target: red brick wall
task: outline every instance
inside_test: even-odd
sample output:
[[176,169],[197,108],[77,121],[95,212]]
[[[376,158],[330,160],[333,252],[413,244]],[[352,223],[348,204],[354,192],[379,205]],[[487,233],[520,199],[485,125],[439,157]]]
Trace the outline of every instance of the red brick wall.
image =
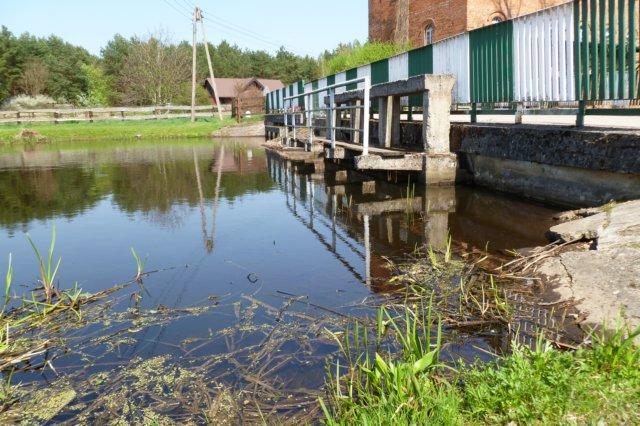
[[369,41],[395,41],[396,16],[396,8],[397,0],[369,0]]
[[443,39],[466,31],[467,0],[411,0],[409,8],[409,37],[411,42],[414,47],[424,46],[425,30],[429,23],[433,23],[435,28],[433,41],[436,42]]
[[507,19],[512,19],[517,17],[535,12],[542,9],[559,5],[572,0],[472,0],[470,2],[467,19],[467,29],[472,30],[490,24],[493,17],[497,15]]
[[[572,0],[408,0],[369,0],[369,39],[377,41],[391,41],[402,42],[403,34],[397,34],[397,29],[403,27],[397,23],[398,16],[408,16],[409,34],[409,39],[414,47],[424,46],[424,31],[429,22],[433,22],[435,26],[434,41],[438,41],[458,34],[490,24],[493,17],[497,15],[509,19],[567,2]],[[399,13],[398,7],[409,8],[405,13]]]

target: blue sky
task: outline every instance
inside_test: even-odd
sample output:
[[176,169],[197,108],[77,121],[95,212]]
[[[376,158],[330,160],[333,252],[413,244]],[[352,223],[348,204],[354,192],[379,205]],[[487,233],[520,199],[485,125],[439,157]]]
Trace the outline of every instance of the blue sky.
[[26,32],[40,36],[57,35],[70,42],[87,48],[91,53],[98,54],[102,46],[117,33],[127,36],[142,35],[161,29],[169,33],[174,40],[191,40],[191,25],[187,17],[192,4],[197,4],[205,11],[207,37],[214,42],[218,42],[224,38],[242,47],[274,51],[280,44],[300,54],[317,55],[326,48],[333,48],[339,43],[357,39],[364,41],[367,36],[367,0],[327,0],[319,1],[263,0],[9,0],[0,0],[0,25],[4,25],[15,34]]

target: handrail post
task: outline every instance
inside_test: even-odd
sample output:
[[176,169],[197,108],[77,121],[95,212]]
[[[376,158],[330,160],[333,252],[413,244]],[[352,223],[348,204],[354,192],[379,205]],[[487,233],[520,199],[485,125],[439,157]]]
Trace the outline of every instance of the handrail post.
[[284,124],[285,132],[284,145],[288,147],[289,142],[288,141],[289,136],[288,125],[288,116],[287,112],[286,101],[283,102],[284,114]]
[[328,129],[329,136],[331,144],[331,149],[335,150],[336,135],[335,128],[334,117],[335,119],[335,88],[331,88],[329,91],[329,104],[327,117]]
[[312,122],[313,118],[313,113],[312,111],[313,107],[311,106],[312,96],[307,94],[305,106],[307,114],[308,141],[309,151],[312,151],[313,141],[313,126]]
[[291,106],[292,114],[292,129],[293,133],[292,144],[295,148],[296,145],[297,135],[297,121],[298,115],[295,110],[295,106],[294,108],[292,104]]
[[363,128],[362,140],[363,142],[363,155],[368,155],[369,151],[369,141],[370,119],[370,91],[371,85],[369,76],[365,76],[364,85],[364,95]]

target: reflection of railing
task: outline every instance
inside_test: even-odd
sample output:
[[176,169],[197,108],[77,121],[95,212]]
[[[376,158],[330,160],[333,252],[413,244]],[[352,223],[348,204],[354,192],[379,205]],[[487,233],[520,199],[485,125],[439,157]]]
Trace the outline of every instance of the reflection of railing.
[[[302,181],[296,182],[296,174],[292,171],[285,168],[283,164],[279,164],[274,167],[269,167],[271,177],[280,187],[285,194],[287,208],[297,220],[301,222],[336,259],[360,282],[370,284],[370,262],[371,256],[367,253],[369,249],[368,236],[365,232],[364,240],[365,244],[364,251],[357,246],[362,242],[350,239],[339,231],[337,217],[337,201],[335,196],[331,201],[331,215],[324,214],[323,209],[315,209],[315,188],[312,181],[306,181],[305,191],[310,197],[302,196]],[[345,255],[341,254],[338,249],[338,240],[342,243],[362,261],[365,261],[365,276],[358,272],[358,268],[352,265]],[[318,224],[323,226],[331,233],[331,237],[325,236]],[[305,214],[301,216],[299,206]]]
[[[189,118],[191,107],[187,106],[155,106],[153,107],[118,107],[114,108],[48,109],[13,111],[0,111],[0,123],[49,122],[55,123],[75,121],[116,121],[183,118]],[[210,117],[216,112],[216,108],[211,106],[196,106],[196,117]],[[223,106],[222,111],[224,115],[229,115],[231,111],[229,106]]]

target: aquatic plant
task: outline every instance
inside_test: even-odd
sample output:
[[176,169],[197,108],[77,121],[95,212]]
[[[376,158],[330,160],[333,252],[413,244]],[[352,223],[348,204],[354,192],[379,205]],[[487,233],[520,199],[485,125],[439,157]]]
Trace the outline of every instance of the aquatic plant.
[[47,259],[45,260],[31,238],[29,234],[27,234],[27,238],[30,244],[33,249],[39,263],[40,281],[43,287],[47,303],[51,303],[53,294],[57,291],[55,287],[55,279],[61,262],[61,258],[58,258],[54,268],[54,260],[53,262],[56,238],[56,227],[53,225],[52,232],[52,236]]
[[13,277],[12,254],[9,254],[8,266],[6,275],[5,279],[4,298],[3,303],[2,310],[0,314],[0,317],[3,316],[6,309],[9,303],[10,299],[10,291],[12,283]]

